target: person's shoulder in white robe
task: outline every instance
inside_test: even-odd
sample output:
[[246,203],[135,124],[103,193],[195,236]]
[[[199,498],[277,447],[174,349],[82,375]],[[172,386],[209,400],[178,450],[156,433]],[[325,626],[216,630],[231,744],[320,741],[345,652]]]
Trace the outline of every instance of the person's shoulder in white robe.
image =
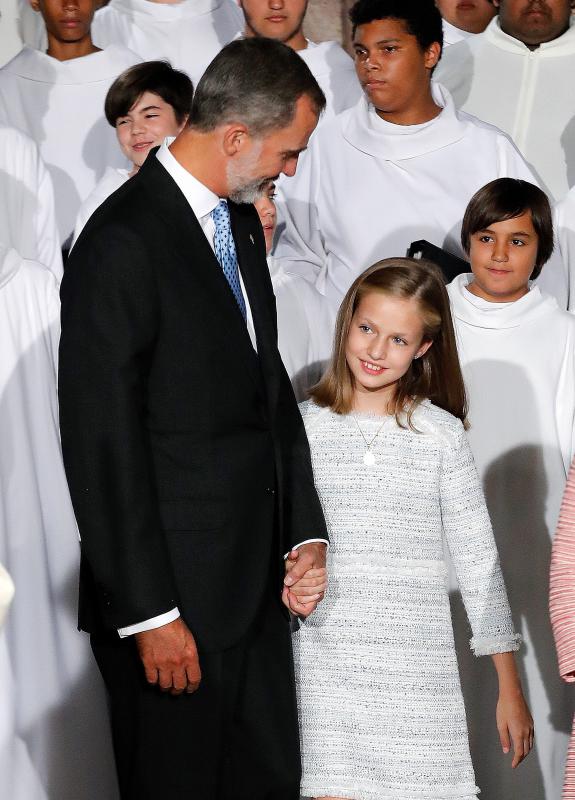
[[114,132],[106,122],[103,109],[106,95],[111,83],[127,68],[139,62],[141,58],[123,46],[112,45],[105,49],[80,58],[60,61],[42,52],[26,47],[0,71],[0,119],[25,131],[38,145],[43,158],[50,171],[55,189],[56,211],[60,238],[63,243],[71,233],[80,204],[92,189],[108,165],[123,167],[127,163],[119,150]]
[[[531,377],[531,387],[538,397],[551,393],[552,405],[544,411],[555,416],[555,424],[550,426],[545,419],[545,426],[557,432],[566,475],[575,453],[575,316],[559,307],[556,298],[542,292],[537,285],[531,284],[530,291],[517,301],[508,303],[489,302],[472,294],[467,288],[473,279],[472,273],[459,275],[448,287],[462,368],[480,359],[484,365],[493,365],[493,370],[498,370],[497,364],[524,366]],[[471,405],[485,401],[471,393]],[[518,414],[524,400],[518,397]],[[485,398],[489,397],[489,385],[481,390],[486,391]],[[483,381],[487,373],[484,368]],[[533,379],[540,376],[540,382]],[[491,401],[495,408],[496,401]]]
[[25,258],[45,264],[59,281],[63,273],[61,252],[55,212],[54,193],[51,179],[38,150],[36,143],[21,131],[0,123],[0,205],[2,209],[0,216],[0,242],[14,248]]
[[361,96],[362,92],[355,70],[353,61],[338,42],[332,41],[317,43],[308,40],[307,48],[296,51],[306,63],[326,96],[327,105],[323,119],[334,114],[338,114],[355,104]]
[[222,48],[233,39],[243,28],[243,15],[237,3],[232,0],[183,0],[177,3],[161,3],[150,0],[112,0],[99,10],[94,17],[92,28],[93,41],[97,46],[106,47],[113,43],[123,44],[147,60],[167,58],[173,67],[185,71],[196,85],[207,66]]
[[84,227],[92,215],[106,199],[125,183],[130,177],[130,170],[119,168],[108,167],[104,174],[93,190],[84,201],[81,206],[77,216],[73,235],[72,246],[74,245]]

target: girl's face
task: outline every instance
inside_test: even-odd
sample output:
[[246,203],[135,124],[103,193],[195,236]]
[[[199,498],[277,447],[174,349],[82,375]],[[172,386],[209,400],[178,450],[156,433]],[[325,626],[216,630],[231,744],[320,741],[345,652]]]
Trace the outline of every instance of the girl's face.
[[166,137],[177,136],[187,122],[178,123],[172,106],[164,101],[159,95],[151,92],[144,92],[124,117],[119,117],[116,121],[116,130],[119,143],[124,154],[134,165],[136,171],[144,162],[150,150],[154,147],[161,145]]
[[367,294],[361,299],[353,316],[346,344],[346,359],[353,378],[355,407],[365,407],[368,396],[381,408],[383,403],[387,414],[387,404],[394,394],[397,383],[408,371],[413,360],[423,355],[432,344],[424,339],[424,325],[419,306],[415,298],[404,299],[374,291]]
[[254,204],[260,218],[264,234],[266,246],[266,254],[269,254],[272,248],[277,219],[277,213],[274,201],[275,193],[275,184],[271,181],[264,193]]
[[475,295],[492,302],[514,302],[529,292],[528,282],[536,264],[538,247],[538,237],[533,225],[531,212],[527,211],[519,216],[509,220],[493,223],[485,230],[478,231],[471,236],[469,257],[474,278],[468,289]]

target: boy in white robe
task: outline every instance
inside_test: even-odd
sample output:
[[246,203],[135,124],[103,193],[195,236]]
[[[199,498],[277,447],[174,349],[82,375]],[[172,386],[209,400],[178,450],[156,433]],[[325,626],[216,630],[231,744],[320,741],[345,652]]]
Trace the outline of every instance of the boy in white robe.
[[443,18],[444,48],[465,40],[483,32],[497,11],[491,0],[450,0],[434,0]]
[[326,97],[327,105],[322,119],[326,119],[354,105],[361,95],[361,88],[357,79],[352,60],[338,42],[332,41],[317,44],[305,38],[303,31],[303,24],[309,0],[238,0],[245,17],[245,26],[243,35],[247,37],[261,36],[281,41],[296,51],[306,63],[319,84]]
[[137,173],[152,149],[161,145],[167,137],[176,137],[187,123],[193,99],[193,85],[186,73],[173,69],[166,61],[148,61],[130,67],[115,80],[107,94],[104,109],[107,121],[115,131],[121,151],[131,165],[131,169],[109,167],[94,189],[82,204],[77,215],[72,245],[95,210],[116,190]]
[[46,53],[26,47],[0,71],[0,119],[26,132],[38,144],[42,156],[50,171],[54,185],[59,233],[62,244],[69,238],[81,203],[94,187],[108,166],[125,166],[125,159],[118,151],[113,132],[108,128],[103,112],[104,100],[111,82],[129,66],[140,61],[138,56],[120,45],[100,50],[91,42],[90,25],[98,0],[62,6],[61,0],[31,0],[45,21],[48,38],[48,49]]
[[571,0],[547,0],[543,3],[535,3],[531,0],[494,0],[500,11],[483,34],[449,48],[438,69],[437,78],[452,94],[458,107],[500,128],[510,135],[544,187],[558,202],[575,182],[575,98],[570,77],[575,69],[575,28],[572,24]]
[[63,467],[59,440],[56,372],[59,331],[59,301],[58,282],[48,269],[38,263],[24,260],[14,250],[0,245],[0,496],[0,560],[10,572],[17,590],[6,625],[8,657],[14,682],[11,709],[4,707],[3,726],[9,717],[22,759],[10,764],[10,773],[0,772],[1,795],[8,800],[20,795],[9,792],[11,778],[15,787],[27,785],[32,764],[37,786],[24,800],[56,800],[115,800],[117,792],[109,726],[105,711],[104,691],[86,639],[76,629],[76,589],[79,565],[78,534]]
[[63,271],[59,236],[56,221],[54,195],[51,178],[39,154],[37,145],[27,136],[16,129],[0,124],[0,230],[0,242],[12,247],[28,259],[38,261],[48,267],[59,281]]
[[[351,11],[357,72],[365,92],[358,104],[317,129],[294,178],[281,182],[279,237],[274,253],[286,272],[300,274],[316,285],[330,309],[333,321],[343,296],[355,278],[372,263],[387,257],[405,255],[412,242],[424,239],[459,256],[464,255],[459,244],[460,225],[467,202],[477,189],[498,176],[515,176],[533,179],[528,166],[505,134],[469,116],[457,112],[449,95],[440,85],[431,85],[431,74],[441,55],[442,19],[432,0],[360,0]],[[322,358],[330,355],[332,325],[323,331]],[[563,272],[554,277],[562,288]]]
[[171,0],[162,3],[151,0],[111,0],[107,5],[99,10],[94,19],[93,32],[94,42],[101,47],[107,47],[112,44],[121,44],[140,55],[145,60],[168,59],[173,67],[185,71],[196,86],[207,66],[224,46],[232,40],[241,30],[243,22],[241,11],[234,0]]
[[463,222],[462,243],[469,256],[473,274],[460,275],[448,287],[469,403],[469,439],[484,487],[515,622],[525,641],[521,666],[526,677],[526,694],[534,718],[536,747],[529,761],[515,775],[510,775],[490,742],[491,720],[483,713],[495,688],[479,663],[462,662],[468,702],[469,723],[481,757],[476,760],[477,778],[487,798],[518,798],[532,800],[560,798],[574,701],[558,677],[548,610],[548,576],[551,546],[567,474],[574,452],[575,390],[575,317],[559,309],[555,300],[529,281],[540,272],[553,250],[553,228],[548,200],[540,189],[523,181],[502,179],[485,186],[471,200]]

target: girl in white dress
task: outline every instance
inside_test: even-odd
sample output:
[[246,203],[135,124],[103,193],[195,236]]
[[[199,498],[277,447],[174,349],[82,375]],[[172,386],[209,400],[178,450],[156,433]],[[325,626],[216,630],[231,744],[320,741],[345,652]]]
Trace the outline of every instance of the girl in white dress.
[[302,794],[323,800],[338,798],[363,800],[472,800],[477,794],[470,753],[451,622],[444,545],[449,546],[472,630],[471,646],[476,655],[491,655],[500,681],[496,718],[503,753],[513,750],[512,766],[516,768],[533,746],[533,723],[524,699],[512,651],[519,649],[520,637],[515,634],[485,502],[465,433],[466,401],[447,295],[441,276],[433,265],[409,259],[385,259],[361,274],[348,292],[338,314],[334,353],[327,372],[301,408],[310,442],[316,483],[330,531],[328,566],[330,585],[324,601],[293,635],[302,742],[303,775]]

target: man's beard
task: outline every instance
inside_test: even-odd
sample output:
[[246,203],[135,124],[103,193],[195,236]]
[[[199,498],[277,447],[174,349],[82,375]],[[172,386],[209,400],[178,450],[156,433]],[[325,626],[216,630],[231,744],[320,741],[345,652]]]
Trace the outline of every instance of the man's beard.
[[256,169],[263,145],[257,148],[246,158],[239,162],[229,161],[227,167],[228,198],[234,203],[243,204],[253,204],[264,195],[270,182],[276,180],[278,176],[262,176],[254,177],[252,172]]

